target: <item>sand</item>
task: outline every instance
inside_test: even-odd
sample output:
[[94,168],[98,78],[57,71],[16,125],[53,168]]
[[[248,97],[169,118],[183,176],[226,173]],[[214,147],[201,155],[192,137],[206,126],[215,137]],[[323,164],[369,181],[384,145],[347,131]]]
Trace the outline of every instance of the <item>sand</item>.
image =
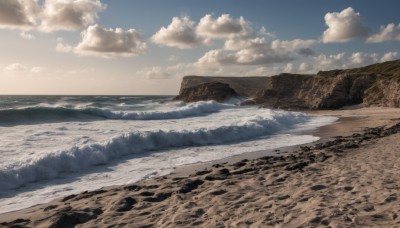
[[263,156],[253,159],[244,159],[253,156],[249,154],[240,156],[240,161],[227,160],[197,166],[162,177],[143,181],[132,185],[111,187],[69,196],[41,205],[19,211],[7,213],[0,215],[0,226],[11,227],[170,227],[345,227],[400,227],[400,201],[400,138],[399,109],[363,108],[346,110],[312,112],[319,115],[333,115],[342,118],[336,123],[313,132],[323,137],[321,141],[316,143],[281,151],[279,156]]

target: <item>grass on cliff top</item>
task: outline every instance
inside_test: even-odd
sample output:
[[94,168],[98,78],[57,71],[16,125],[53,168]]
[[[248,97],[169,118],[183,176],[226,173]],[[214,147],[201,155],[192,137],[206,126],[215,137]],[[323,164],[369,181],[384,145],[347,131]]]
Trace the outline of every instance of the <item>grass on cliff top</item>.
[[363,67],[350,69],[340,70],[322,71],[318,73],[318,75],[325,76],[334,76],[340,74],[346,73],[357,74],[363,74],[367,73],[372,74],[378,74],[389,77],[399,77],[400,79],[400,60],[396,60],[394,61],[389,61],[381,63],[374,64]]

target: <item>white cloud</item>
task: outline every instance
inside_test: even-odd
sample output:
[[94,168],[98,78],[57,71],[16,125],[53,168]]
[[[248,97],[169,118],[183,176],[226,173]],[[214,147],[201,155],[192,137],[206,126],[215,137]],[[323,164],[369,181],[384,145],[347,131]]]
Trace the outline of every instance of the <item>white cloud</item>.
[[325,22],[328,27],[324,32],[322,37],[323,43],[340,42],[346,42],[352,39],[357,38],[363,38],[368,35],[369,29],[363,26],[362,21],[362,17],[361,19],[360,13],[354,11],[350,6],[339,13],[338,12],[330,13],[325,14]]
[[313,70],[313,66],[309,63],[306,62],[302,62],[299,67],[299,72],[304,73],[311,72],[309,71]]
[[102,11],[106,6],[98,0],[78,0],[74,1],[70,0],[45,0],[41,1],[35,0],[0,0],[0,28],[23,29],[34,29],[46,32],[49,32],[61,30],[77,30],[92,24],[94,23],[98,17],[98,12]]
[[264,36],[275,37],[276,35],[275,33],[268,31],[263,25],[260,30],[258,32],[259,35]]
[[226,40],[223,49],[218,49],[209,51],[198,60],[197,64],[206,66],[215,65],[230,65],[234,64],[243,65],[265,65],[275,63],[283,63],[291,61],[296,57],[292,54],[299,50],[310,47],[317,42],[314,40],[303,40],[299,39],[288,41],[275,40],[271,42],[268,41],[264,38],[257,37],[255,38],[235,38]]
[[293,63],[287,63],[285,67],[282,72],[285,73],[293,73],[294,71],[294,67]]
[[[331,55],[327,55],[321,54],[314,58],[314,69],[321,70],[343,69],[344,68],[353,68],[360,67],[376,63],[380,61],[378,54],[374,53],[353,52],[350,56],[346,57],[346,53],[342,53]],[[391,55],[394,55],[388,53],[387,58]]]
[[38,74],[42,73],[44,70],[42,67],[33,67],[30,71],[31,73]]
[[345,68],[354,67],[358,67],[372,64],[378,62],[378,55],[375,53],[370,54],[361,52],[352,53],[352,54],[344,65]]
[[5,73],[14,74],[23,74],[21,73],[28,74],[30,73],[35,74],[44,73],[44,68],[38,66],[30,67],[29,67],[21,63],[16,62],[18,63],[13,63],[6,66],[2,69]]
[[98,0],[81,0],[77,1],[63,0],[46,0],[43,7],[43,11],[41,13],[41,17],[42,21],[41,26],[41,30],[48,32],[59,30],[77,30],[90,25],[94,23],[98,17],[98,12],[102,11],[106,7]]
[[240,36],[241,37],[245,37],[253,35],[253,30],[250,26],[248,22],[242,17],[238,19],[234,19],[228,14],[223,14],[215,20],[210,13],[201,18],[196,30],[197,34],[206,38],[221,39],[236,37]]
[[390,41],[400,41],[400,24],[397,25],[397,26],[393,23],[392,23],[385,26],[381,26],[380,31],[379,33],[374,34],[367,39],[367,42],[372,43],[378,43]]
[[36,0],[0,0],[0,28],[23,29],[28,29],[36,25],[36,21],[38,16],[38,6]]
[[313,68],[320,70],[329,70],[333,69],[342,68],[345,60],[345,53],[340,53],[333,55],[329,55],[321,54],[314,59],[315,61],[315,67]]
[[20,36],[23,38],[28,40],[32,40],[36,38],[35,36],[30,33],[29,33],[25,31],[21,31]]
[[[126,57],[138,55],[144,53],[147,49],[146,43],[142,42],[141,35],[134,29],[124,30],[120,28],[112,29],[106,29],[96,24],[96,25],[89,26],[86,30],[82,32],[82,41],[74,48],[74,52],[81,55],[90,55],[94,56],[107,58],[114,57]],[[68,50],[67,46],[63,46],[60,41],[58,44],[60,50],[64,50],[62,49]]]
[[63,39],[62,38],[58,38],[57,40],[56,51],[64,53],[68,53],[72,51],[73,49],[73,47],[69,45],[65,44],[64,43]]
[[165,70],[160,67],[149,67],[151,68],[146,68],[136,72],[137,75],[144,77],[148,79],[157,79],[155,80],[162,79],[167,79],[171,78],[171,75]]
[[313,45],[317,43],[317,41],[315,40],[308,40],[297,39],[289,41],[283,40],[285,41],[277,40],[272,41],[272,49],[277,50],[289,52],[292,52],[298,50],[309,48]]
[[175,17],[172,20],[171,24],[167,27],[163,27],[151,37],[152,42],[161,45],[183,49],[192,48],[201,45],[208,44],[210,41],[201,37],[196,34],[195,27],[195,22],[191,21],[189,17],[186,16],[181,18]]
[[384,62],[389,61],[396,60],[397,58],[398,53],[396,52],[387,52],[387,54],[386,52],[380,60],[380,62]]
[[4,69],[6,72],[15,73],[19,73],[28,71],[28,67],[20,63],[13,63],[9,65],[4,68]]

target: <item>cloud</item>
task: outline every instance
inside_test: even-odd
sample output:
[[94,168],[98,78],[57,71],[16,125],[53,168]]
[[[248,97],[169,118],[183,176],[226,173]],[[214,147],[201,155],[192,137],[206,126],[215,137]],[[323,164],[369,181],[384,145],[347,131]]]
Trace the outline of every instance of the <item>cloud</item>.
[[282,72],[285,73],[293,73],[294,71],[294,67],[293,63],[287,63],[285,67]]
[[372,43],[378,43],[390,41],[400,41],[400,24],[397,25],[397,26],[393,23],[386,25],[386,27],[381,25],[380,32],[375,34],[374,34],[367,39],[367,42]]
[[260,30],[258,32],[259,35],[264,36],[274,37],[277,35],[269,31],[263,26],[262,26]]
[[196,64],[210,67],[212,65],[266,65],[274,63],[284,63],[295,59],[294,53],[300,49],[308,48],[317,42],[314,40],[305,40],[297,39],[289,41],[275,40],[271,42],[262,37],[256,37],[254,38],[234,38],[226,40],[223,49],[218,49],[209,51],[198,60]]
[[41,19],[42,21],[40,29],[44,31],[49,32],[59,30],[68,30],[70,31],[77,30],[95,23],[95,22],[98,17],[98,12],[99,12],[105,9],[105,5],[104,5],[98,0],[81,0],[77,1],[63,0],[46,0],[43,7],[43,11],[41,13]]
[[198,24],[187,16],[179,18],[175,16],[168,27],[163,27],[150,38],[152,42],[160,45],[184,49],[194,48],[195,47],[205,45],[211,45],[211,41],[214,39],[219,39],[223,40],[239,38],[242,39],[246,37],[249,38],[253,37],[255,33],[248,22],[242,17],[235,19],[228,14],[223,14],[215,20],[210,13],[201,18]]
[[222,39],[236,37],[240,36],[241,37],[245,37],[253,35],[253,30],[247,21],[242,17],[238,19],[234,19],[228,14],[223,14],[215,20],[210,13],[201,18],[197,26],[196,31],[198,35],[203,37],[217,39]]
[[57,40],[56,51],[64,53],[68,53],[72,51],[73,49],[73,47],[69,45],[65,44],[64,43],[63,39],[62,38],[58,38]]
[[18,63],[13,63],[6,66],[2,69],[5,73],[12,74],[23,74],[21,73],[28,74],[30,73],[35,74],[44,73],[44,68],[38,66],[30,67],[29,67],[21,63],[16,62]]
[[297,53],[302,56],[306,57],[311,56],[315,56],[316,54],[314,50],[310,48],[300,48]]
[[30,71],[31,73],[38,74],[42,73],[44,70],[42,67],[33,67]]
[[94,23],[98,17],[98,12],[99,12],[105,9],[105,5],[100,2],[100,0],[79,0],[75,1],[67,0],[46,0],[42,1],[34,0],[0,0],[0,28],[18,29],[27,30],[27,29],[48,32],[63,30],[73,31],[83,28]]
[[23,31],[21,31],[20,35],[23,39],[32,40],[36,38],[35,36],[27,32]]
[[39,8],[36,1],[32,0],[0,0],[0,28],[21,29],[27,29],[31,28],[37,24],[36,20],[37,20]]
[[313,68],[313,67],[310,63],[304,62],[300,64],[299,68],[299,72],[306,73],[304,72],[309,72],[314,69]]
[[145,68],[137,72],[136,74],[144,77],[148,79],[156,80],[163,79],[167,79],[171,78],[171,74],[170,74],[165,70],[160,67],[152,67],[148,68]]
[[[340,53],[332,55],[327,55],[321,54],[314,58],[314,69],[323,70],[327,70],[347,68],[354,68],[368,65],[376,63],[380,61],[378,54],[374,53],[353,52],[350,56],[346,57],[346,53],[342,52],[344,53]],[[385,58],[389,58],[394,53],[389,53]],[[381,58],[385,57],[386,53],[385,55]]]
[[389,61],[396,60],[397,58],[398,53],[396,52],[387,52],[387,54],[386,52],[380,60],[380,62],[384,62]]
[[342,42],[346,42],[351,40],[355,38],[363,38],[367,36],[370,30],[362,25],[362,19],[359,13],[354,11],[350,6],[339,13],[338,12],[330,13],[325,14],[325,22],[328,27],[324,32],[322,38],[323,43]]
[[28,67],[20,63],[13,63],[9,65],[4,68],[4,69],[6,72],[15,73],[19,73],[28,71]]
[[345,68],[354,67],[358,67],[372,64],[378,62],[378,55],[375,53],[370,54],[361,52],[355,52],[357,53],[352,53],[352,54],[349,58],[344,65]]
[[310,40],[295,39],[295,40],[288,41],[284,40],[285,41],[277,40],[272,41],[272,49],[277,50],[288,52],[292,52],[297,50],[308,49],[313,45],[317,43],[317,41],[315,40],[310,39]]
[[314,67],[315,68],[319,70],[329,70],[333,69],[342,68],[345,60],[345,54],[344,52],[342,53],[335,54],[333,55],[329,55],[321,54],[318,56],[314,58],[315,62]]
[[[107,58],[114,57],[126,57],[138,55],[144,53],[147,49],[147,45],[143,42],[140,34],[134,29],[124,30],[120,28],[112,29],[106,29],[96,24],[96,25],[89,26],[86,30],[81,33],[82,39],[80,43],[74,48],[74,52],[80,55],[88,55]],[[60,41],[57,46],[58,46],[59,51],[68,50],[68,46],[64,46]]]
[[201,37],[196,34],[195,23],[194,21],[191,21],[189,17],[186,16],[181,18],[175,17],[172,20],[171,24],[167,27],[163,27],[158,31],[151,37],[151,41],[157,44],[165,46],[174,47],[182,49],[186,49],[195,47],[200,45],[209,44],[209,40],[205,39]]

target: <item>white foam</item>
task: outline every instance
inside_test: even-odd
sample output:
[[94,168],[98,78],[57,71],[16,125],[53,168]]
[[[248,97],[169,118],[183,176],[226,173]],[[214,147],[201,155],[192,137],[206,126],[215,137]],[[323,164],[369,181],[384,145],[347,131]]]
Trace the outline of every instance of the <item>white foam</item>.
[[176,131],[172,130],[166,131],[161,130],[155,131],[133,132],[128,133],[115,137],[104,143],[94,143],[86,145],[73,147],[69,149],[52,153],[40,154],[38,156],[8,164],[0,169],[0,183],[4,183],[0,186],[0,190],[17,188],[27,183],[47,179],[55,178],[62,173],[69,172],[78,172],[88,167],[107,163],[122,156],[166,149],[176,147],[188,147],[210,145],[217,145],[246,140],[279,132],[291,128],[294,124],[303,123],[309,121],[311,117],[300,113],[282,112],[265,112],[249,117],[243,118],[232,124],[210,128],[199,128],[187,130]]

